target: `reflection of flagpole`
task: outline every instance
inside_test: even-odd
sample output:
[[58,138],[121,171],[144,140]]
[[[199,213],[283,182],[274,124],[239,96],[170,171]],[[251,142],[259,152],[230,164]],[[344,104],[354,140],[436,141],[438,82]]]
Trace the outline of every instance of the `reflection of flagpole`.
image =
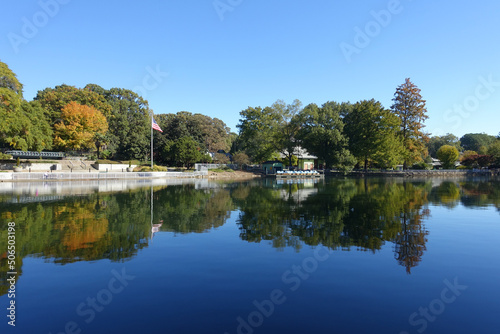
[[159,223],[155,224],[153,223],[154,219],[153,213],[154,211],[154,200],[153,183],[151,183],[151,196],[150,203],[151,211],[150,215],[151,219],[150,221],[151,227],[151,238],[150,236],[151,242],[151,244],[155,233],[160,231],[160,229],[163,223],[163,220],[160,220]]
[[150,220],[151,226],[151,241],[153,238],[153,207],[153,185],[151,182],[151,199],[150,203],[151,211],[151,222]]

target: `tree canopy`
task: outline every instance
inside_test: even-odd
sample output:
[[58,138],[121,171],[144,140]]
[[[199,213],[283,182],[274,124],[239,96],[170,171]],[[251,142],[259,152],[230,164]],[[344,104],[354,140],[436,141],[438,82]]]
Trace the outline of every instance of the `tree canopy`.
[[147,101],[133,91],[122,88],[113,88],[106,90],[96,85],[89,84],[85,89],[100,95],[105,102],[110,106],[109,116],[107,117],[110,131],[104,139],[107,145],[107,148],[113,157],[125,160],[134,159],[146,160],[150,153],[150,148],[151,111]]
[[22,84],[18,81],[16,76],[5,63],[0,62],[0,146],[23,150],[31,150],[40,151],[44,149],[50,149],[52,146],[52,130],[44,114],[43,108],[36,102],[27,102],[22,95]]
[[56,88],[47,88],[38,92],[34,99],[40,102],[42,106],[46,111],[52,125],[56,124],[60,119],[60,115],[64,107],[71,102],[76,102],[82,105],[90,106],[101,112],[106,117],[110,117],[111,107],[101,95],[88,89],[84,88],[82,89],[64,84],[54,87]]
[[402,151],[401,140],[398,133],[400,122],[399,118],[389,111],[384,108],[381,103],[372,99],[358,102],[354,105],[352,111],[347,114],[344,119],[345,127],[345,132],[349,139],[349,149],[356,158],[364,163],[365,170],[370,159],[382,167],[393,167],[399,163],[400,158]]
[[67,104],[61,111],[61,121],[55,125],[55,137],[54,142],[55,146],[62,150],[65,149],[77,150],[88,149],[95,149],[95,139],[97,134],[104,135],[108,129],[108,124],[105,117],[95,108],[85,105],[81,105],[74,101]]
[[488,135],[484,133],[468,133],[460,138],[461,145],[463,146],[464,150],[468,150],[475,151],[481,154],[486,154],[488,148],[490,144],[494,143],[496,140],[495,136]]
[[[174,165],[187,165],[197,161],[209,161],[208,153],[238,153],[239,160],[249,163],[279,158],[290,165],[297,164],[296,148],[302,148],[318,158],[317,163],[328,168],[332,167],[348,170],[358,163],[366,168],[370,165],[383,168],[403,163],[404,169],[426,157],[428,152],[434,158],[442,145],[454,146],[459,152],[466,150],[477,152],[472,160],[467,157],[466,163],[472,161],[471,165],[499,165],[497,137],[484,134],[466,134],[460,140],[452,134],[429,138],[423,131],[427,109],[419,88],[407,78],[404,83],[396,88],[391,109],[386,109],[376,99],[364,100],[354,103],[329,101],[320,106],[314,103],[302,108],[302,103],[297,99],[290,103],[280,100],[267,107],[249,107],[241,111],[238,126],[239,134],[232,133],[222,120],[198,113],[194,114],[187,111],[181,111],[174,114],[159,114],[154,116],[164,133],[153,131],[154,161]],[[26,101],[22,94],[23,86],[6,63],[0,62],[0,148],[41,151],[54,148],[60,150],[78,150],[90,155],[97,151],[98,157],[101,150],[105,157],[123,160],[137,159],[143,161],[150,158],[151,119],[153,112],[144,98],[129,89],[121,88],[106,89],[95,84],[88,84],[83,89],[64,84],[38,91],[33,101]],[[189,152],[190,158],[181,157]],[[220,155],[220,161],[228,160]]]
[[461,142],[458,137],[452,134],[449,133],[443,136],[434,136],[430,137],[428,142],[427,145],[428,152],[431,157],[436,158],[437,158],[437,152],[441,147],[445,145],[449,145],[455,147],[458,151],[462,151]]
[[342,112],[349,104],[342,104],[327,102],[321,107],[315,104],[310,104],[303,109],[299,116],[300,117],[301,129],[299,135],[303,147],[307,149],[310,153],[315,155],[324,162],[326,168],[336,167],[342,169],[352,169],[355,163],[355,159],[350,152],[348,148],[348,140],[344,133],[344,124],[340,116]]
[[4,88],[9,90],[20,97],[21,98],[23,97],[22,94],[23,85],[19,82],[16,75],[8,66],[8,65],[0,61],[0,88]]
[[264,108],[260,107],[250,107],[240,112],[240,121],[237,126],[239,129],[239,140],[241,146],[250,157],[254,161],[262,162],[271,158],[275,150],[275,146],[272,142],[273,130],[277,128],[277,120],[271,108],[267,107]]

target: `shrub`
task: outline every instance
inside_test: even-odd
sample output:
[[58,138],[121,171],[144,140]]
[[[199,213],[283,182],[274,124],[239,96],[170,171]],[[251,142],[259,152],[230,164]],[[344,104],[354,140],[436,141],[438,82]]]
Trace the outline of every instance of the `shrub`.
[[459,153],[456,147],[449,145],[442,145],[437,152],[437,156],[440,161],[441,161],[443,168],[447,169],[454,168],[455,168],[455,164],[459,157]]
[[154,165],[152,169],[150,166],[142,166],[134,169],[134,171],[145,172],[164,172],[168,171],[167,167],[160,166]]
[[96,164],[119,164],[120,162],[109,160],[101,159],[96,161]]
[[417,163],[412,166],[411,169],[418,170],[430,170],[434,167],[430,164],[428,164],[424,162],[419,162],[421,163]]
[[0,160],[8,160],[12,159],[12,156],[8,154],[5,154],[0,152]]
[[235,171],[226,166],[224,166],[224,167],[212,169],[209,169],[209,171],[220,173],[229,172],[233,172]]
[[102,150],[104,151],[100,152],[101,157],[104,159],[108,159],[112,156],[112,152],[108,150]]
[[463,158],[461,164],[470,168],[486,167],[493,163],[494,161],[494,157],[490,155],[474,155],[468,157],[464,159]]

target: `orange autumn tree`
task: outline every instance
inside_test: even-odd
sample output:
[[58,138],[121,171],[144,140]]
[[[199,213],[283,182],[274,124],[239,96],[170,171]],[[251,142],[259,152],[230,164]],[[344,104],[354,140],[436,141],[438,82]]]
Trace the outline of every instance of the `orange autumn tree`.
[[100,134],[103,135],[108,131],[108,124],[104,115],[98,110],[91,106],[83,105],[73,101],[64,106],[61,113],[61,117],[60,121],[54,125],[55,131],[54,144],[58,149],[65,150],[85,150],[96,149],[95,140]]

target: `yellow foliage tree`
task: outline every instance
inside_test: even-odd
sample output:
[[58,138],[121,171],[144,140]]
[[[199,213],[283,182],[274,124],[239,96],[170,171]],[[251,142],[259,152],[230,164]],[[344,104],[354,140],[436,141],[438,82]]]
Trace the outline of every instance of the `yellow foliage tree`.
[[83,105],[73,101],[64,106],[61,113],[61,121],[54,126],[55,132],[54,145],[58,148],[64,150],[76,150],[95,149],[95,141],[98,134],[104,135],[108,129],[108,124],[104,115],[98,110],[91,106]]

